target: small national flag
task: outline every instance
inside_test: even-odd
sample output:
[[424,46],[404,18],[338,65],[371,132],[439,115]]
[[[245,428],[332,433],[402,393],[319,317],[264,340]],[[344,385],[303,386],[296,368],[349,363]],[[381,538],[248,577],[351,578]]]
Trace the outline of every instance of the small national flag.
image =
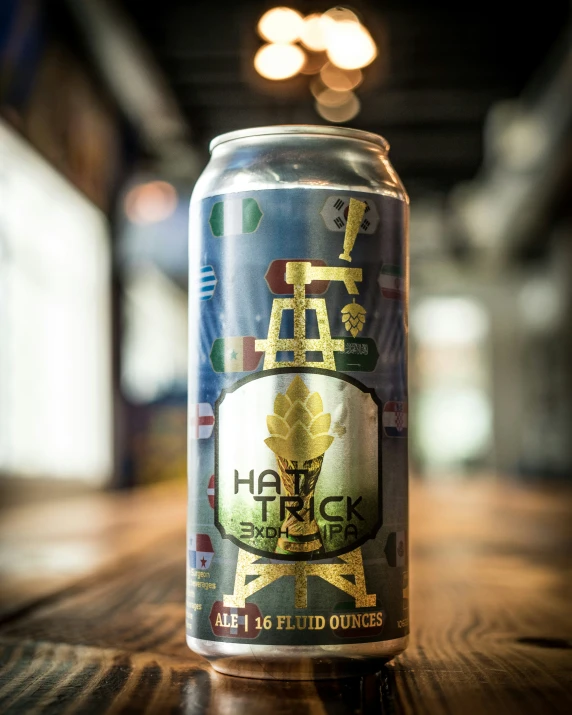
[[[320,213],[328,230],[343,232],[346,228],[350,202],[350,196],[346,196],[335,195],[327,198],[325,203]],[[364,216],[358,232],[360,234],[370,235],[374,233],[379,223],[379,215],[375,203],[364,200],[366,206]]]
[[211,474],[208,484],[207,488],[207,492],[208,500],[210,505],[214,510],[215,502],[215,476]]
[[260,619],[258,623],[262,622],[262,614],[258,606],[252,603],[246,603],[245,608],[225,607],[223,601],[215,601],[210,612],[209,619],[212,631],[215,636],[248,639],[256,639],[262,630],[256,628],[257,623],[255,619]]
[[217,237],[234,235],[238,235],[256,232],[263,214],[257,201],[253,198],[231,198],[224,201],[217,202],[213,205],[209,221],[213,235]]
[[212,406],[208,403],[198,403],[189,406],[189,437],[192,439],[208,439],[211,435],[213,431],[215,421]]
[[[293,295],[294,291],[294,286],[286,283],[286,264],[290,262],[304,262],[309,263],[313,266],[326,266],[325,260],[317,259],[310,259],[298,258],[296,259],[276,259],[270,263],[265,275],[265,279],[269,288],[273,294],[282,295]],[[319,295],[325,293],[329,286],[330,281],[315,280],[305,286],[306,295]]]
[[205,301],[211,299],[215,291],[216,287],[218,281],[213,267],[210,265],[200,267],[199,285],[198,286],[199,296],[201,301]]
[[391,532],[388,537],[384,551],[387,559],[388,565],[391,567],[406,567],[408,554],[407,531],[399,531],[397,532]]
[[378,279],[378,283],[380,287],[383,297],[394,300],[398,300],[403,297],[405,290],[405,283],[402,270],[400,266],[384,264],[381,269]]
[[206,534],[192,534],[189,538],[189,567],[201,570],[208,570],[214,555],[214,551],[210,537]]
[[407,437],[408,429],[408,404],[404,401],[390,401],[385,403],[382,417],[385,434],[389,437]]
[[211,351],[210,357],[213,368],[216,372],[251,372],[257,368],[264,353],[255,351],[255,338],[251,336],[245,337],[237,337],[219,338],[214,341]]
[[374,340],[370,338],[349,338],[344,338],[344,351],[336,351],[334,354],[336,370],[341,371],[374,371],[379,357],[379,353],[376,344]]

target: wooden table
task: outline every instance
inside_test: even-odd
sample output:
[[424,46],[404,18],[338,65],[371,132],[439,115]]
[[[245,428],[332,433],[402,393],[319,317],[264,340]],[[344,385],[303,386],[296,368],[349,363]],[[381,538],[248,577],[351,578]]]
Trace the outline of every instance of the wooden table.
[[0,599],[0,712],[5,715],[16,713],[94,713],[185,713],[189,715],[233,715],[423,713],[427,715],[493,713],[572,713],[572,503],[570,491],[543,491],[481,479],[477,481],[412,485],[412,539],[411,584],[413,639],[410,649],[374,676],[330,682],[308,683],[261,682],[216,675],[204,660],[188,651],[184,638],[185,495],[182,486],[162,486],[129,494],[98,494],[15,509],[2,515],[0,565],[2,584]]

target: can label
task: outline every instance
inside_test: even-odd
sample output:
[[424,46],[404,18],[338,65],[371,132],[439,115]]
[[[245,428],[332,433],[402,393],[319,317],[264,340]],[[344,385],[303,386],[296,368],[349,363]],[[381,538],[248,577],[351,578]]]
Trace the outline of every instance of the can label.
[[404,203],[392,197],[322,189],[277,189],[210,197],[192,206],[191,242],[203,237],[191,266],[191,311],[198,305],[196,341],[191,334],[189,440],[189,513],[187,633],[195,638],[273,645],[342,644],[394,639],[409,632],[407,572],[407,405],[404,252]]

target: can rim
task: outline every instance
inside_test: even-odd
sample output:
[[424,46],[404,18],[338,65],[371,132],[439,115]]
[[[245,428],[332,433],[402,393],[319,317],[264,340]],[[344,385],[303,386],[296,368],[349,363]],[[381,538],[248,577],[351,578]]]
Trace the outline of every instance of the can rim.
[[297,125],[277,125],[249,128],[225,133],[213,138],[209,146],[211,154],[216,147],[222,144],[249,137],[280,135],[313,135],[332,136],[353,139],[373,144],[383,149],[387,153],[389,149],[389,144],[385,138],[372,132],[345,127],[326,125]]

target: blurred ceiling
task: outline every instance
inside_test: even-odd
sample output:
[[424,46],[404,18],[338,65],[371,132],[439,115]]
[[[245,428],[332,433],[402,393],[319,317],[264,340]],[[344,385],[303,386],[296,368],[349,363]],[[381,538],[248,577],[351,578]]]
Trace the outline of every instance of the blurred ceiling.
[[[385,135],[392,145],[391,157],[411,194],[448,190],[460,181],[473,178],[483,160],[483,124],[488,111],[495,101],[517,97],[535,76],[563,32],[570,14],[569,3],[564,0],[548,0],[530,12],[515,3],[447,3],[435,0],[430,4],[422,0],[386,0],[376,3],[352,3],[381,48],[381,56],[369,70],[369,77],[359,91],[363,109],[350,125]],[[164,73],[190,128],[191,141],[206,155],[207,140],[220,133],[249,126],[283,123],[324,123],[315,111],[306,76],[273,84],[257,77],[252,67],[252,57],[260,43],[255,31],[257,20],[273,3],[188,0],[163,0],[159,3],[145,3],[138,0],[118,0],[141,34]],[[305,14],[327,10],[333,3],[314,2],[285,3]]]

